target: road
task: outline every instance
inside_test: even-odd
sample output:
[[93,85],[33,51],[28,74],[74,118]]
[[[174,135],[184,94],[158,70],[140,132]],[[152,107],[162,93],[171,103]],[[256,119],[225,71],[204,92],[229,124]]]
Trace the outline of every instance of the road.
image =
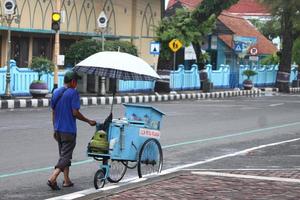
[[[235,152],[256,146],[300,137],[300,95],[280,95],[278,96],[246,97],[235,97],[226,99],[181,101],[158,103],[150,103],[155,107],[166,113],[162,125],[162,136],[160,141],[163,147],[164,159],[164,165],[163,170]],[[0,110],[0,199],[45,199],[91,188],[93,187],[93,176],[98,167],[97,163],[86,157],[86,146],[95,129],[82,122],[78,122],[78,133],[77,144],[73,158],[73,166],[71,170],[71,177],[76,186],[56,192],[50,191],[46,185],[46,181],[50,174],[57,159],[57,149],[56,144],[52,137],[52,132],[49,109],[4,110]],[[98,106],[96,107],[84,107],[81,111],[91,118],[101,121],[108,115],[110,106]],[[114,117],[122,117],[124,111],[122,105],[115,105],[114,110]],[[136,170],[130,170],[125,178],[136,176]],[[251,162],[246,166],[250,168],[257,168],[258,166]],[[227,168],[227,166],[218,166],[218,168]],[[276,168],[275,164],[269,167]],[[62,183],[61,177],[58,183]]]

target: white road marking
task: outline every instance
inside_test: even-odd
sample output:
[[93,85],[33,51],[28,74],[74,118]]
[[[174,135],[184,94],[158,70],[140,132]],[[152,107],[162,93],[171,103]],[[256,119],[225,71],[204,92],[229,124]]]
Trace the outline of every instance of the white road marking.
[[[200,161],[176,167],[165,170],[162,171],[158,176],[172,173],[186,168],[190,168],[194,166],[203,164],[219,160],[230,157],[246,154],[252,151],[264,148],[278,145],[286,143],[294,142],[300,140],[300,138],[294,138],[296,139],[287,140],[279,142],[262,145],[259,146],[246,149],[233,153],[220,156],[212,158],[202,161]],[[89,195],[83,193],[89,193],[89,194],[101,191],[104,189],[94,190],[94,192],[89,192],[93,190],[93,189],[89,189],[89,190],[80,191],[66,195],[53,198],[46,200],[65,200],[65,197],[73,194],[80,195]],[[132,177],[121,182],[125,184],[123,184],[117,187],[121,187],[123,185],[132,184],[141,181],[137,181],[138,177]],[[85,191],[90,191],[88,192],[83,192]],[[298,180],[299,182],[300,184],[300,180]]]
[[278,104],[272,104],[268,106],[273,107],[284,105],[284,103],[276,103]]
[[197,175],[214,176],[228,177],[233,178],[251,179],[260,180],[274,181],[285,182],[296,183],[300,183],[300,179],[284,178],[273,177],[261,176],[248,175],[236,174],[227,173],[211,172],[190,172],[193,174]]

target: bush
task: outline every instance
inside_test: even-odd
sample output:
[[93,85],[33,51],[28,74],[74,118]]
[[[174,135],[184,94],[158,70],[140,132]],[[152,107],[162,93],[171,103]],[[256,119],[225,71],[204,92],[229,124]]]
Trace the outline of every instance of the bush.
[[52,73],[54,69],[54,65],[52,61],[44,57],[33,57],[31,65],[29,67],[34,71],[38,73],[38,80],[35,82],[41,82],[41,77],[43,74],[47,74]]
[[251,76],[254,76],[258,73],[256,71],[249,69],[247,70],[245,70],[241,73],[246,76],[247,76],[247,79],[250,79]]
[[[73,66],[91,55],[102,51],[102,41],[100,40],[90,39],[86,39],[75,43],[71,45],[69,49],[66,53],[66,60],[65,64]],[[129,42],[123,41],[105,41],[105,51],[116,51],[125,52],[133,55],[137,55],[137,49],[134,45]]]

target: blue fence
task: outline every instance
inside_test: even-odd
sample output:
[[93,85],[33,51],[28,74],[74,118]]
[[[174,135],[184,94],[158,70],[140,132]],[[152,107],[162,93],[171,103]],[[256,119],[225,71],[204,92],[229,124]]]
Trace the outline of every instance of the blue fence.
[[[253,81],[254,85],[258,87],[271,86],[276,82],[276,77],[278,69],[278,65],[271,65],[253,66],[251,67],[247,65],[242,65],[240,66],[239,81],[239,85],[242,86],[243,80],[247,79],[245,78],[247,77],[242,75],[243,71],[247,69],[251,69],[257,72],[257,75],[254,76],[250,78]],[[297,79],[298,72],[297,65],[293,65],[291,66],[290,83],[294,80],[298,80]]]
[[[10,64],[11,86],[11,93],[14,94],[29,94],[29,87],[30,85],[33,81],[38,79],[38,73],[35,72],[28,68],[18,68],[15,61],[11,60]],[[7,69],[5,66],[4,68],[0,68],[0,94],[1,94],[5,93],[6,81],[6,73]],[[54,78],[53,72],[52,74],[44,75],[40,78],[46,83],[47,83],[49,91],[53,90]],[[59,72],[58,77],[58,86],[62,86],[63,85],[63,81],[64,73],[66,72]]]
[[[10,64],[11,84],[11,93],[15,95],[20,94],[29,94],[29,87],[32,82],[33,81],[38,79],[38,73],[35,72],[28,68],[18,68],[15,61],[11,60]],[[149,91],[153,91],[155,83],[154,81],[125,81],[119,80],[118,86],[119,84],[118,92],[130,92]],[[4,94],[6,85],[6,72],[8,68],[4,67],[0,69],[0,94]],[[54,74],[43,75],[41,78],[48,86],[49,91],[52,91],[54,83]],[[66,71],[60,71],[58,74],[58,87],[63,86],[63,78]]]
[[[212,70],[212,65],[206,65],[206,71],[211,82],[213,82],[215,88],[226,88],[243,87],[243,82],[246,78],[246,76],[242,75],[243,71],[247,69],[251,69],[256,71],[257,75],[250,77],[256,87],[260,87],[271,86],[275,84],[278,67],[277,65],[261,66],[251,66],[241,65],[238,73],[230,73],[230,65],[220,65],[218,70]],[[171,90],[192,90],[200,88],[199,73],[197,65],[192,65],[191,70],[184,70],[184,65],[179,65],[178,70],[174,71],[170,71],[170,86],[169,84]],[[298,72],[297,69],[297,65],[292,65],[291,67],[290,82],[297,79]]]
[[200,89],[200,85],[199,74],[197,65],[192,65],[191,70],[184,70],[184,65],[179,65],[178,70],[174,71],[170,71],[170,88],[173,90],[191,90]]
[[154,91],[155,81],[127,81],[119,80],[119,83],[118,92],[141,92]]
[[[255,86],[260,87],[274,85],[278,69],[278,65],[262,66],[253,66],[241,65],[239,72],[235,74],[233,80],[229,65],[220,65],[218,70],[212,70],[212,65],[207,65],[206,70],[208,74],[208,78],[213,82],[215,88],[223,88],[242,87],[242,82],[247,78],[241,74],[245,69],[252,69],[259,73],[251,78]],[[196,90],[200,89],[200,83],[198,66],[194,64],[190,70],[185,70],[183,65],[179,65],[178,70],[174,71],[170,71],[170,89],[175,90]],[[11,90],[12,94],[29,94],[29,87],[32,81],[37,80],[38,74],[30,69],[28,68],[18,68],[15,61],[11,60],[11,67],[10,71],[11,75]],[[137,92],[154,91],[155,81],[125,81],[119,80],[118,85],[118,92]],[[6,82],[6,67],[0,69],[0,94],[4,94]],[[53,87],[54,77],[52,73],[41,77],[42,80],[47,83],[50,91],[51,91]],[[290,82],[297,80],[298,72],[296,64],[291,66]],[[63,85],[63,78],[65,71],[60,71],[58,75],[58,85],[59,87]]]
[[[198,66],[194,64],[193,66],[192,64],[191,70],[184,70],[184,66],[183,65],[179,65],[178,70],[170,72],[170,88],[173,90],[195,90],[200,89],[200,83]],[[208,78],[214,83],[214,87],[219,88],[229,88],[229,77],[230,69],[229,65],[221,65],[219,69],[217,70],[212,70],[212,66],[207,64],[206,69],[207,74],[208,72]]]

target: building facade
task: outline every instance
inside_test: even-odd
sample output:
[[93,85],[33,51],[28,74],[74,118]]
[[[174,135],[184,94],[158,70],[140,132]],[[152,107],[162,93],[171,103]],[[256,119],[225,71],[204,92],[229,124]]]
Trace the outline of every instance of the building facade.
[[[138,47],[139,56],[146,60],[150,64],[154,63],[153,56],[149,55],[150,42],[154,40],[155,34],[154,27],[159,24],[164,3],[162,0],[16,0],[16,15],[20,15],[19,23],[13,22],[11,28],[12,32],[11,41],[11,59],[16,60],[18,66],[23,67],[27,67],[30,63],[33,56],[45,56],[52,60],[54,56],[55,33],[51,28],[51,18],[52,12],[57,10],[58,3],[60,5],[62,17],[60,28],[60,54],[63,55],[71,44],[84,38],[98,37],[101,38],[101,34],[97,29],[97,19],[102,10],[108,18],[108,25],[104,35],[105,40],[123,40],[131,42]],[[6,66],[6,57],[8,49],[8,26],[5,20],[0,24],[1,50],[0,48],[1,59],[1,66]],[[1,7],[0,14],[3,15],[3,6],[4,0],[0,4]]]

